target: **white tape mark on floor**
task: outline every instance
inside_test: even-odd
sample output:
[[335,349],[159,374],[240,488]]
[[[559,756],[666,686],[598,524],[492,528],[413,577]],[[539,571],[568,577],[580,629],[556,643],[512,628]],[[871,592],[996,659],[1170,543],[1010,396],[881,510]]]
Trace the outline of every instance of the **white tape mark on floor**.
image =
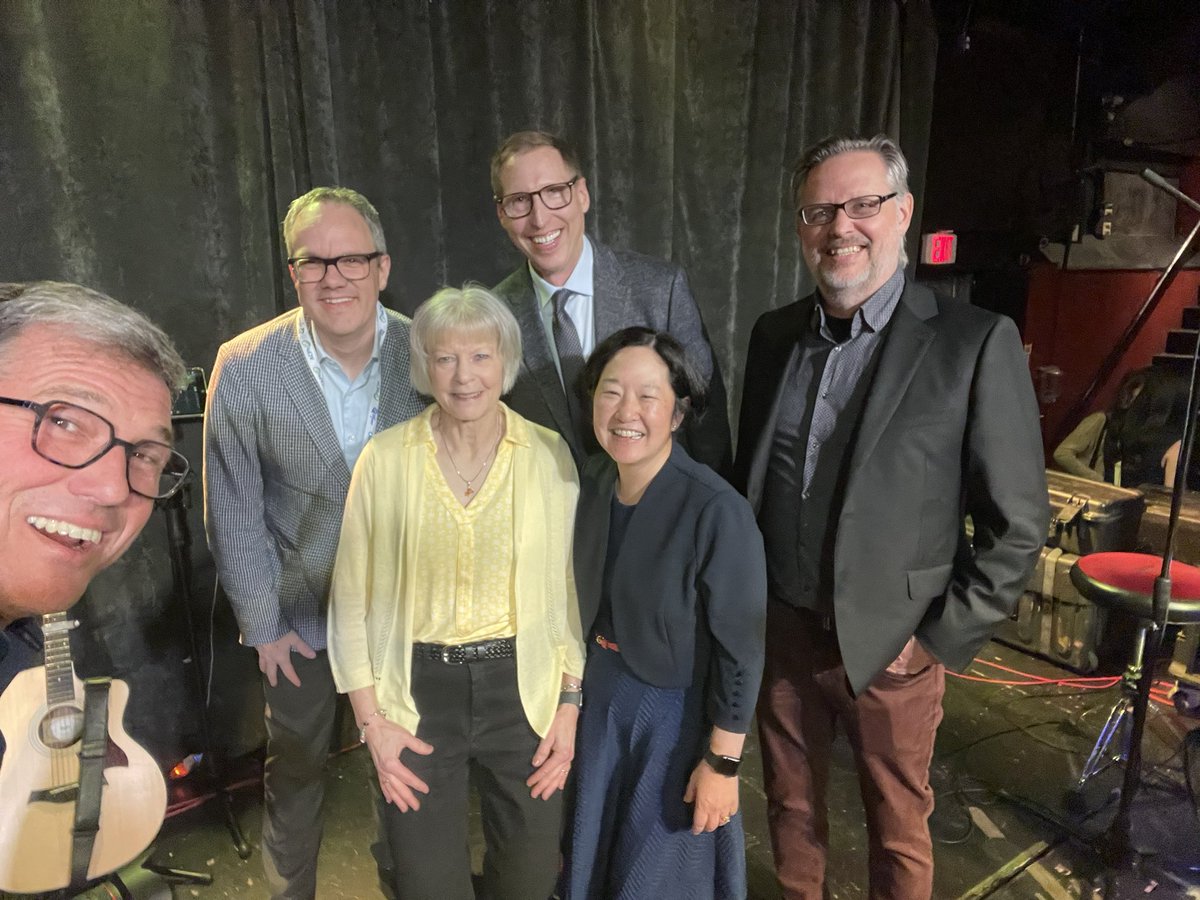
[[978,807],[972,806],[969,809],[970,818],[975,825],[987,838],[992,839],[1003,838],[1004,834],[1000,828]]
[[1053,873],[1040,863],[1035,863],[1026,870],[1033,879],[1038,882],[1039,886],[1044,889],[1051,900],[1074,900],[1073,896],[1057,879]]

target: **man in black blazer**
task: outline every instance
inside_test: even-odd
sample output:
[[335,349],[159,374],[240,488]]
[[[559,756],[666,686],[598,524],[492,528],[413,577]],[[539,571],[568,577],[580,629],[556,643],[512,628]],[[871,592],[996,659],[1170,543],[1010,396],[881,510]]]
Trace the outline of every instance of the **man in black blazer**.
[[527,261],[493,289],[512,308],[522,330],[523,362],[515,387],[505,400],[518,413],[563,435],[578,465],[597,447],[591,431],[590,411],[578,398],[576,379],[592,349],[611,333],[636,324],[671,333],[684,347],[708,385],[709,406],[704,417],[687,425],[681,440],[694,458],[725,474],[730,464],[730,440],[724,384],[684,271],[673,263],[606,246],[585,234],[585,215],[591,205],[588,187],[575,152],[563,139],[544,132],[528,131],[514,133],[502,143],[491,160],[491,179],[499,222]]
[[[944,667],[963,669],[1015,605],[1047,533],[1048,509],[1037,410],[1018,333],[1011,320],[941,297],[905,279],[903,242],[913,210],[904,156],[883,136],[869,139],[830,138],[807,151],[791,181],[803,257],[818,286],[815,294],[761,316],[750,340],[734,479],[755,508],[767,550],[769,593],[766,663],[758,710],[773,846],[781,883],[788,898],[821,898],[828,830],[824,799],[835,720],[842,720],[858,763],[868,822],[871,897],[929,898],[932,891],[932,850],[927,821],[934,804],[928,773],[944,687]],[[965,538],[964,517],[974,520],[974,545]]]

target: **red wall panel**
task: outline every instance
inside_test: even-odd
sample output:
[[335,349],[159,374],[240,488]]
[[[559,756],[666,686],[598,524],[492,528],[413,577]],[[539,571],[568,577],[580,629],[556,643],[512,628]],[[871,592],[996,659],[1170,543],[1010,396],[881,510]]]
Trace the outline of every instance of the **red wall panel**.
[[[1027,345],[1031,344],[1030,364],[1034,374],[1041,365],[1055,365],[1062,369],[1059,401],[1043,408],[1043,435],[1048,459],[1057,443],[1076,423],[1063,421],[1097,373],[1100,365],[1135,317],[1161,274],[1157,271],[1098,270],[1062,270],[1045,263],[1031,270],[1024,336]],[[1196,304],[1200,282],[1200,270],[1182,270],[1105,384],[1099,389],[1086,413],[1107,408],[1124,372],[1151,364],[1154,355],[1164,351],[1168,331],[1181,327],[1182,308]]]

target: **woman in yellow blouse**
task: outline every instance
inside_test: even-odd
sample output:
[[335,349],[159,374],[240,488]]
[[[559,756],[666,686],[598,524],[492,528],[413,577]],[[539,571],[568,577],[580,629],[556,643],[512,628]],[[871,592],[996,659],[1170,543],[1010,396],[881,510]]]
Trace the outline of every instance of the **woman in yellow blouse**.
[[416,312],[410,333],[413,386],[436,401],[419,416],[381,432],[368,443],[353,473],[335,569],[329,615],[329,655],[338,690],[349,694],[364,743],[371,752],[384,802],[380,804],[381,836],[392,854],[396,893],[404,898],[473,898],[467,833],[469,777],[474,777],[480,794],[487,847],[483,875],[487,897],[523,899],[550,897],[557,874],[562,789],[573,757],[583,669],[583,647],[571,562],[571,536],[578,489],[576,472],[567,446],[558,435],[519,416],[499,401],[515,380],[521,358],[519,326],[505,305],[481,286],[439,291]]

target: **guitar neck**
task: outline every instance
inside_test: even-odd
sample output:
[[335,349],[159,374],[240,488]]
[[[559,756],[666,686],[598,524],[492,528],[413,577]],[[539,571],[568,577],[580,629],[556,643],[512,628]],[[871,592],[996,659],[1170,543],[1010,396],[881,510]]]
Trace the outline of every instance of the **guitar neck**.
[[44,662],[46,686],[46,699],[49,706],[68,702],[74,699],[74,674],[69,636],[69,632],[77,623],[68,620],[65,611],[41,616],[44,639]]

